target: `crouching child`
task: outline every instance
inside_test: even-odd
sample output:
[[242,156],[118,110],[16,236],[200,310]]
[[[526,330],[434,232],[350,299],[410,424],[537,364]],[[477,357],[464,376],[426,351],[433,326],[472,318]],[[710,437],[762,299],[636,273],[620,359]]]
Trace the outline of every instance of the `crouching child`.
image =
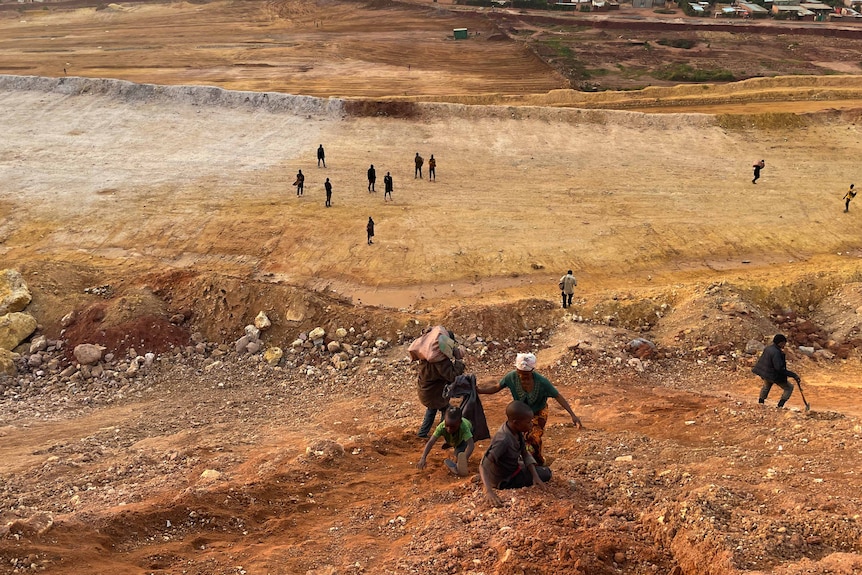
[[426,444],[422,455],[417,465],[418,470],[424,469],[426,465],[426,459],[438,438],[443,437],[445,441],[444,448],[454,447],[455,460],[447,458],[443,462],[451,472],[462,477],[468,475],[467,462],[475,447],[471,425],[470,421],[462,417],[461,409],[457,407],[449,407],[445,413],[443,421],[439,424]]
[[552,478],[549,467],[537,466],[534,457],[527,452],[524,434],[532,430],[533,410],[525,403],[513,400],[506,408],[507,420],[495,434],[480,463],[479,471],[488,501],[495,506],[503,504],[495,489],[511,489],[532,486],[541,486]]

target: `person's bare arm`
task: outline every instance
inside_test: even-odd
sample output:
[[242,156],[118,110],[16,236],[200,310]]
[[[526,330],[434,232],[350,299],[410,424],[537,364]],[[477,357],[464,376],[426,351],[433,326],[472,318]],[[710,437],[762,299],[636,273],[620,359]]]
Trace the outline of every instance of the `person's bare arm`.
[[487,499],[491,505],[498,507],[502,505],[502,501],[493,488],[483,466],[480,463],[479,471],[480,477],[482,481]]
[[432,435],[432,436],[427,442],[422,455],[420,459],[417,464],[417,469],[423,469],[426,465],[426,460],[427,456],[430,452],[433,446],[436,442],[438,438]]
[[583,425],[579,418],[576,416],[568,402],[562,394],[559,394],[555,399],[570,415],[573,423],[577,429],[583,429]]
[[499,382],[493,383],[482,386],[478,384],[476,388],[478,394],[494,394],[498,392],[504,388]]

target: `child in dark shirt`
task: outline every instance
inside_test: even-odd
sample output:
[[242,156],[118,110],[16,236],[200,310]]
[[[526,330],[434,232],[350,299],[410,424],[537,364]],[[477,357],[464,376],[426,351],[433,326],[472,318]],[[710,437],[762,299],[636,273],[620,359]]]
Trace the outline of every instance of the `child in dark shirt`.
[[527,452],[524,435],[532,428],[533,411],[527,404],[519,401],[512,401],[506,408],[507,420],[496,433],[481,461],[479,471],[487,498],[492,505],[497,506],[503,504],[494,489],[510,489],[531,486],[541,486],[552,478],[549,467],[537,466],[534,457]]

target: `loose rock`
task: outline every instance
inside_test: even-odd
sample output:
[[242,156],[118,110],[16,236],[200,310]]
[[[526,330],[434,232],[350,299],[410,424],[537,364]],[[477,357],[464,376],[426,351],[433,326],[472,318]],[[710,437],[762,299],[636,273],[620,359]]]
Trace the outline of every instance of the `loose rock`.
[[103,346],[92,344],[79,344],[74,348],[73,353],[79,364],[84,365],[92,365],[99,362],[105,349]]
[[16,270],[12,269],[6,269],[0,272],[0,315],[23,311],[31,301],[31,295],[29,289],[20,273]]
[[279,347],[269,347],[264,353],[264,358],[267,363],[272,366],[278,365],[281,360],[283,356],[283,350]]
[[0,316],[0,348],[8,350],[12,350],[28,337],[36,330],[37,324],[36,320],[29,314],[19,312],[15,312]]
[[255,318],[253,322],[255,327],[259,330],[265,330],[272,325],[270,320],[266,314],[262,310]]

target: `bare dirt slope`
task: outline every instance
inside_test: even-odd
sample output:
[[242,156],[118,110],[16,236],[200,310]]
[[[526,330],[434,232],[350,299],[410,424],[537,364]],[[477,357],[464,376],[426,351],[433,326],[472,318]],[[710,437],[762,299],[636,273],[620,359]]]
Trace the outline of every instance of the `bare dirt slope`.
[[[848,574],[862,571],[858,457],[861,451],[859,213],[855,204],[845,215],[841,196],[854,178],[859,112],[724,115],[735,97],[757,107],[822,85],[822,92],[853,100],[855,78],[753,80],[731,87],[690,87],[585,96],[558,90],[561,78],[506,39],[453,44],[443,34],[463,18],[428,8],[290,2],[143,5],[60,13],[26,10],[2,21],[3,70],[48,75],[64,53],[91,76],[157,81],[160,85],[82,78],[0,77],[4,137],[0,142],[0,267],[20,268],[34,295],[30,307],[53,351],[31,352],[29,341],[17,348],[19,375],[0,379],[0,573],[225,574],[471,573],[477,574]],[[405,344],[438,321],[454,329],[468,349],[468,368],[486,383],[510,370],[515,352],[531,350],[588,427],[579,433],[554,403],[545,441],[555,476],[548,488],[511,492],[499,510],[486,504],[476,479],[449,477],[435,448],[424,471],[414,469],[423,443],[414,436],[421,414]],[[810,413],[794,394],[788,410],[757,406],[749,340],[766,341],[777,331],[788,333],[790,366],[803,375]],[[234,342],[261,309],[273,320],[263,345],[285,349],[277,366],[235,349]],[[570,109],[573,104],[652,108],[667,98],[695,103],[701,90],[719,115]],[[79,342],[103,343],[114,356],[95,368],[76,368],[70,349]],[[176,84],[200,84],[371,97],[374,101],[240,92]],[[365,171],[370,163],[396,180],[392,203],[366,189]],[[571,267],[581,282],[572,310],[558,309],[556,280]],[[318,325],[353,357],[293,341]],[[414,153],[438,159],[437,182],[413,179]],[[492,429],[500,425],[508,396],[484,401]],[[395,35],[377,45],[370,39],[382,17]],[[637,335],[657,342],[656,352],[626,350]],[[461,103],[396,101],[403,91]],[[306,194],[298,199],[291,185],[298,168],[306,174]],[[751,162],[764,157],[767,163],[760,182],[751,185]],[[333,207],[323,207],[323,179],[334,185]],[[367,217],[378,222],[374,245],[365,243]],[[328,167],[317,168],[313,150],[325,144]],[[470,465],[472,473],[488,441],[482,441]],[[178,34],[176,22],[200,22]]]
[[[216,85],[231,89],[271,91],[322,96],[379,96],[500,91],[504,93],[541,92],[564,86],[566,81],[521,44],[485,40],[495,32],[494,24],[472,13],[453,14],[435,7],[405,7],[389,2],[365,3],[289,1],[99,5],[74,11],[28,10],[23,13],[0,13],[0,73],[52,76],[74,75],[113,78],[164,84]],[[481,35],[468,49],[451,38],[453,28],[466,27]]]
[[[584,272],[589,284],[624,275],[634,281],[690,269],[756,268],[767,263],[802,261],[814,256],[856,262],[855,210],[843,215],[842,196],[853,175],[855,158],[843,152],[861,141],[855,114],[776,118],[776,129],[728,129],[708,115],[651,116],[622,112],[428,105],[413,107],[412,118],[353,117],[338,104],[287,98],[275,104],[294,108],[271,113],[265,100],[246,103],[248,96],[169,89],[152,96],[145,88],[70,79],[40,90],[6,90],[0,96],[11,116],[3,151],[4,252],[9,262],[40,252],[67,259],[122,256],[131,266],[203,266],[220,271],[259,275],[313,288],[331,280],[334,291],[354,296],[357,285],[380,289],[424,287],[419,295],[427,299],[460,292],[462,284],[489,282],[491,290],[510,285],[541,295],[568,266]],[[394,202],[384,202],[380,192],[368,194],[365,171],[372,162],[380,174],[391,171],[395,183]],[[418,152],[438,159],[438,182],[413,178],[413,155]],[[370,215],[378,222],[376,246],[365,245],[365,224]],[[751,185],[751,162],[762,157],[768,160],[760,183]],[[306,195],[297,199],[291,184],[298,169],[306,173]],[[334,207],[324,209],[322,187],[328,177],[334,185]],[[326,145],[328,168],[317,168],[314,157],[318,142]]]
[[[3,149],[3,263],[21,268],[37,295],[33,307],[51,338],[59,335],[60,317],[72,309],[95,310],[101,297],[80,293],[90,286],[109,285],[105,312],[86,311],[66,335],[98,342],[136,311],[166,317],[179,312],[183,329],[204,332],[211,341],[231,341],[261,308],[276,321],[267,343],[287,348],[300,331],[318,324],[366,329],[365,338],[408,339],[433,320],[498,343],[477,346],[470,368],[489,381],[505,373],[518,349],[541,349],[544,364],[591,429],[578,435],[556,413],[549,434],[557,479],[549,492],[518,493],[503,511],[488,509],[474,480],[448,480],[436,454],[429,472],[412,469],[422,444],[412,437],[418,412],[403,346],[339,374],[328,369],[328,355],[293,356],[276,369],[206,346],[202,354],[168,352],[151,375],[111,390],[97,385],[4,387],[7,530],[1,551],[14,570],[30,564],[56,572],[266,573],[414,572],[661,573],[679,565],[687,572],[854,572],[862,533],[855,521],[857,475],[844,451],[859,452],[857,420],[829,410],[861,411],[851,394],[860,371],[851,329],[840,330],[844,356],[821,364],[792,352],[817,408],[812,416],[756,408],[745,343],[788,327],[773,312],[789,306],[806,316],[823,302],[824,321],[844,299],[827,300],[840,284],[858,280],[859,244],[840,200],[851,160],[831,160],[859,138],[853,117],[829,114],[788,120],[782,129],[727,129],[711,116],[435,105],[410,107],[410,118],[352,116],[347,104],[183,88],[163,89],[72,79],[60,83],[7,78],[1,101],[12,117]],[[582,279],[576,313],[617,328],[568,332],[552,297],[557,276],[570,266]],[[370,162],[396,175],[393,203],[365,190],[364,171]],[[661,359],[638,364],[620,350],[639,332],[662,343]],[[416,150],[439,157],[438,182],[412,179],[411,156]],[[753,153],[768,158],[762,181],[752,186],[748,166]],[[299,167],[309,175],[306,195],[298,199],[289,184]],[[132,344],[164,353],[139,324]],[[379,223],[375,245],[366,245],[363,226],[369,214]],[[322,207],[321,179],[335,182],[334,206]],[[318,141],[327,144],[327,168],[317,168],[312,157]],[[505,397],[487,403],[492,425],[499,425]],[[545,300],[529,309],[516,303],[534,295]],[[83,533],[92,545],[76,546]]]

